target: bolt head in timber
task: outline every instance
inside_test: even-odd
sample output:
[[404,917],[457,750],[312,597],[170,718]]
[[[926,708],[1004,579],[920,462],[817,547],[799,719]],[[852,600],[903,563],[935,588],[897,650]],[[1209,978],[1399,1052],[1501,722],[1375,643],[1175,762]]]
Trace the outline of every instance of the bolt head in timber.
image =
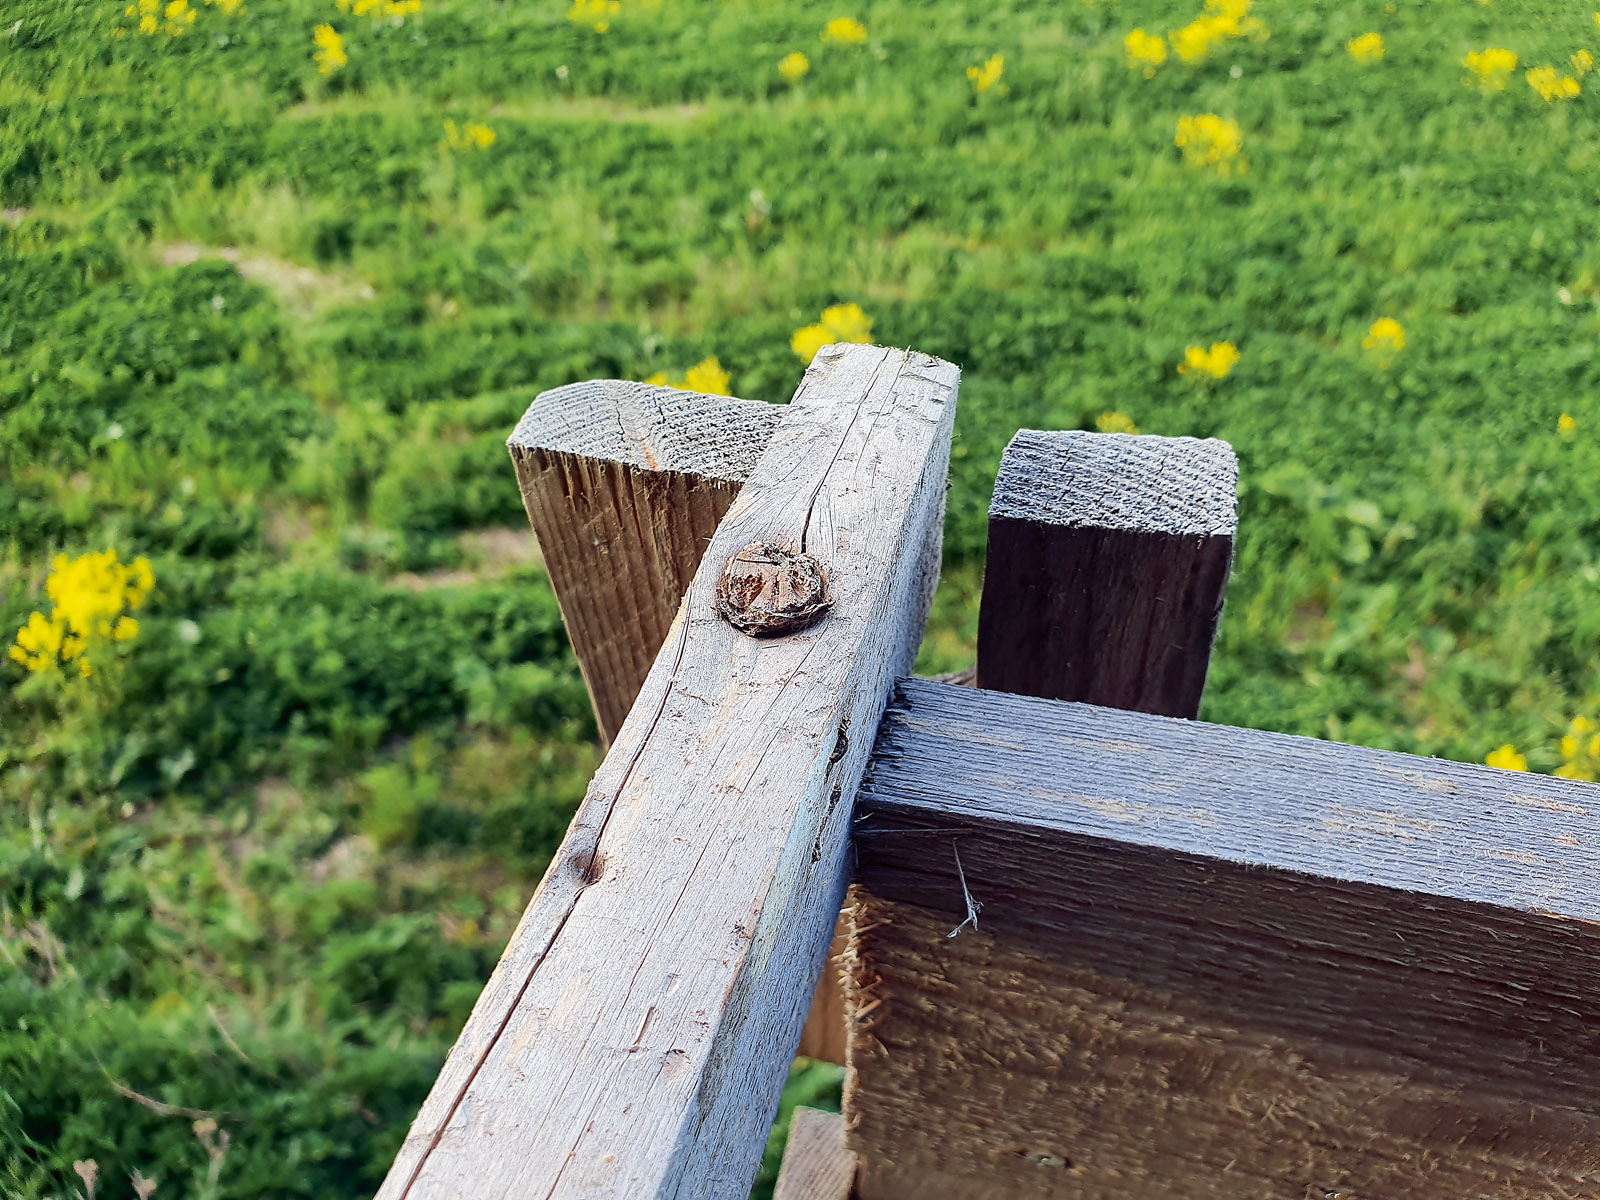
[[797,632],[817,622],[834,603],[825,569],[814,556],[781,543],[757,542],[746,545],[728,561],[716,586],[716,611],[736,628],[753,637],[775,637]]

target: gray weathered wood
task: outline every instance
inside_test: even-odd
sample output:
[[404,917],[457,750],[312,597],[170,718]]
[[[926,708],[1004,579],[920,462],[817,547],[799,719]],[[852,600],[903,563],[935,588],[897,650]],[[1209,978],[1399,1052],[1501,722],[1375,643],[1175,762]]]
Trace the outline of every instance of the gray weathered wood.
[[618,380],[605,380],[558,387],[537,397],[507,442],[523,495],[604,740],[609,744],[625,718],[657,654],[715,528],[785,413],[784,407]]
[[857,806],[852,1062],[845,1109],[879,1155],[862,1159],[859,1196],[1038,1197],[1068,1194],[1107,1200],[1236,1200],[1247,1197],[1519,1200],[1600,1195],[1600,787],[1248,730],[905,681],[886,714]]
[[977,683],[980,688],[1105,704],[1124,709],[1190,717],[1197,715],[1231,560],[1238,469],[1231,447],[1218,440],[1023,430],[1014,437],[1003,456],[990,511],[989,543],[978,635]]
[[[721,524],[641,693],[378,1194],[382,1198],[613,1195],[693,1198],[744,1196],[766,1136],[842,897],[849,806],[892,680],[912,664],[936,571],[957,370],[925,355],[860,346],[832,346],[819,351],[781,425]],[[787,541],[823,560],[835,602],[822,622],[790,636],[758,640],[738,632],[714,613],[714,586],[726,560],[752,541]]]
[[797,1106],[792,1115],[789,1136],[779,1176],[774,1187],[773,1200],[849,1200],[856,1172],[855,1159],[846,1146],[842,1117],[838,1114]]

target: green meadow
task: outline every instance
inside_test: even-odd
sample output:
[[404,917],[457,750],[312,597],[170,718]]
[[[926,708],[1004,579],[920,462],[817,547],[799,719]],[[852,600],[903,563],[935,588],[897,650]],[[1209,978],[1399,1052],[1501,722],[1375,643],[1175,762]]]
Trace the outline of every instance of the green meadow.
[[[5,0],[0,28],[0,643],[106,596],[112,632],[0,660],[0,1196],[353,1197],[374,1191],[600,760],[596,732],[502,442],[538,390],[585,378],[679,378],[714,356],[736,396],[785,402],[805,365],[790,340],[831,306],[859,304],[875,342],[927,350],[963,368],[941,588],[920,666],[949,671],[972,658],[988,498],[1001,450],[1018,427],[1225,437],[1241,459],[1240,538],[1203,715],[1206,719],[1482,763],[1486,758],[1592,778],[1600,753],[1583,721],[1600,715],[1600,79],[1600,28],[1590,6],[1469,0],[1256,4],[1183,62],[1200,1],[799,4],[790,0],[527,1]],[[67,581],[73,561],[104,550],[150,566],[149,594]],[[837,1103],[837,1071],[798,1068],[788,1098]],[[1164,60],[1128,56],[1133,30],[1162,39]]]

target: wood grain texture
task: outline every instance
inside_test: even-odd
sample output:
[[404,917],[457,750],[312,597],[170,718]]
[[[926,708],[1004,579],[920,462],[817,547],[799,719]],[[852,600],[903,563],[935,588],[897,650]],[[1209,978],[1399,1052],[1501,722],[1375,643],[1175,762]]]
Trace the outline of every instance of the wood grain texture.
[[[378,1195],[385,1199],[602,1195],[688,1198],[744,1197],[766,1137],[842,898],[849,807],[893,679],[908,669],[918,645],[937,561],[958,371],[927,356],[860,345],[820,350],[777,431],[720,526],[639,697],[590,788],[575,821],[446,1063]],[[828,565],[835,603],[822,622],[792,636],[757,640],[736,631],[714,613],[714,585],[728,557],[756,540],[790,540]]]
[[614,380],[569,385],[538,396],[508,441],[526,509],[538,541],[606,745],[618,732],[663,642],[713,533],[786,410],[778,406]]
[[1231,448],[1219,440],[1022,430],[1013,438],[1002,459],[990,513],[989,542],[978,634],[977,684],[980,688],[1104,704],[1131,710],[1189,717],[1197,715],[1231,561],[1238,468]]
[[798,1106],[794,1111],[782,1166],[773,1194],[773,1200],[849,1200],[856,1173],[855,1158],[846,1147],[843,1117],[838,1114]]
[[851,974],[855,1014],[845,1111],[875,1155],[861,1159],[860,1197],[1074,1197],[1096,1200],[1539,1200],[1600,1194],[1600,787],[1247,730],[905,681],[885,717],[858,801]]

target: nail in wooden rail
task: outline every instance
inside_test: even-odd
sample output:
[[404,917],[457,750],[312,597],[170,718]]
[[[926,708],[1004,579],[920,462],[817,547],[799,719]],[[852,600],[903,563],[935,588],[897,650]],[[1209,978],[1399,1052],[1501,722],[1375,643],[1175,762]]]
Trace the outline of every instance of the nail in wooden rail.
[[[653,668],[558,853],[379,1191],[382,1200],[522,1196],[743,1197],[760,1156],[843,893],[848,813],[892,681],[912,664],[936,573],[957,370],[924,354],[835,345],[819,351],[780,427],[720,525]],[[788,636],[758,640],[737,631],[715,613],[716,583],[724,565],[749,542],[786,542],[817,557],[829,572],[834,604],[822,622]]]
[[1237,464],[1230,446],[1218,440],[1022,430],[1004,453],[990,512],[989,543],[978,635],[977,685],[981,688],[1185,717],[1196,717],[1230,566],[1236,519]]
[[572,384],[539,395],[508,442],[523,496],[604,741],[609,745],[631,708],[718,523],[769,442],[784,407],[616,380]]
[[885,717],[857,806],[858,891],[874,900],[855,942],[869,968],[852,1055],[856,1130],[871,1146],[857,1182],[860,1199],[1002,1200],[1078,1196],[1107,1200],[1237,1200],[1241,1198],[1555,1200],[1600,1193],[1600,786],[1304,739],[906,680]]

